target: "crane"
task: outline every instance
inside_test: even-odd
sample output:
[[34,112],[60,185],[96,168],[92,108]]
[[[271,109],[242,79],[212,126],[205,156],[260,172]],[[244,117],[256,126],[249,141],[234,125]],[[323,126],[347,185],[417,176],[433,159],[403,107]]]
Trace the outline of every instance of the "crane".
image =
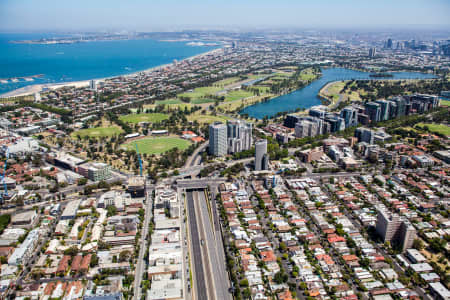
[[140,171],[140,176],[143,176],[143,170],[141,157],[138,149],[137,143],[135,143],[136,150],[138,158],[139,165]]

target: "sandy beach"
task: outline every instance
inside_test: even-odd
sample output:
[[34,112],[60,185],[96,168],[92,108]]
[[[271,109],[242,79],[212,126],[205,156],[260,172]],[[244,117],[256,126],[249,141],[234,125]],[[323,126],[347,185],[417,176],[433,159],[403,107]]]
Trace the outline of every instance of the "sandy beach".
[[[81,81],[65,82],[58,83],[38,84],[31,85],[20,88],[0,95],[0,97],[5,98],[21,96],[32,95],[38,92],[40,92],[45,88],[52,90],[65,87],[73,86],[77,88],[88,86],[91,80],[95,80],[97,83],[106,80],[123,76],[124,77],[130,77],[135,76],[140,73],[150,73],[157,70],[168,67],[174,66],[174,63],[167,63],[169,64],[160,65],[143,70],[134,72],[129,74],[120,75],[109,77],[97,79],[90,79]],[[222,50],[222,48],[218,48],[213,50],[189,57],[182,60],[180,62],[197,58],[203,56],[218,52]]]

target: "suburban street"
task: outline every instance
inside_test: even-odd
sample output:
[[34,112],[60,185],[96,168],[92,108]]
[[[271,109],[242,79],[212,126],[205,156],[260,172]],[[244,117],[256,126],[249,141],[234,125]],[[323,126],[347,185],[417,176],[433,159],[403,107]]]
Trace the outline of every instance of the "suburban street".
[[144,260],[144,256],[146,251],[148,247],[147,238],[149,226],[150,221],[152,217],[152,211],[153,199],[152,195],[153,191],[149,182],[147,180],[146,185],[146,189],[145,193],[146,201],[145,216],[144,221],[140,243],[139,255],[136,266],[135,274],[134,289],[135,293],[134,295],[134,299],[137,300],[141,299],[141,287],[140,287],[143,275],[146,268],[146,263]]

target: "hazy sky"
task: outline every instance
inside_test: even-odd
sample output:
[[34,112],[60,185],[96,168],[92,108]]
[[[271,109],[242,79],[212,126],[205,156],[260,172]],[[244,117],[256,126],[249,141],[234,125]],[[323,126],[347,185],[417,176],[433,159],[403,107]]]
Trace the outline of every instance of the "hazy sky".
[[220,0],[53,0],[0,0],[0,31],[89,30],[101,30],[122,29],[143,31],[147,30],[176,29],[191,27],[289,27],[384,27],[406,25],[429,25],[450,27],[450,0]]

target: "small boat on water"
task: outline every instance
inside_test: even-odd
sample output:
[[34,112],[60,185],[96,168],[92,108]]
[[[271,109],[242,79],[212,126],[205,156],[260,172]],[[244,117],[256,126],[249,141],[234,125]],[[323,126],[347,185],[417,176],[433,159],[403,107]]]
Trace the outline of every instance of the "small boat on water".
[[9,83],[8,82],[8,80],[0,80],[0,83],[5,84]]
[[32,78],[24,78],[25,81],[30,82],[35,80]]

